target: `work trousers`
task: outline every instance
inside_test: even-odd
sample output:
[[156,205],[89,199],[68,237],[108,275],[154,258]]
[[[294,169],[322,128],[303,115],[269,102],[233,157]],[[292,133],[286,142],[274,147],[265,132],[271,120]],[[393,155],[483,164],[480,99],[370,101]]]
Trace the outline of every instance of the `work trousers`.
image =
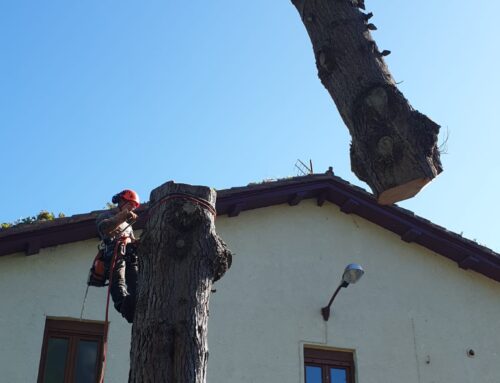
[[114,267],[110,291],[116,310],[122,314],[122,315],[127,321],[132,322],[135,308],[138,268],[138,260],[136,254],[126,254],[124,257],[119,254]]

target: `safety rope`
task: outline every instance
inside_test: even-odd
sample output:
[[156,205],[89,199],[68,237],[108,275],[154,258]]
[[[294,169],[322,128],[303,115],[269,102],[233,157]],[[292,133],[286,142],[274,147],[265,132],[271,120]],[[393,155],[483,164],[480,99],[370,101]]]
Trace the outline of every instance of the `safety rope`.
[[113,278],[113,274],[117,259],[118,249],[122,243],[127,242],[128,237],[122,237],[117,240],[113,251],[113,255],[111,260],[109,274],[109,281],[106,302],[105,318],[104,335],[103,344],[102,367],[100,373],[100,377],[99,382],[102,383],[104,382],[104,373],[106,365],[107,347],[108,334],[109,326],[109,311],[110,295],[110,291],[112,286]]
[[163,198],[150,207],[147,216],[151,215],[151,211],[155,209],[163,203],[173,199],[181,199],[189,201],[209,211],[216,219],[217,213],[215,209],[210,202],[202,198],[186,193],[172,193]]

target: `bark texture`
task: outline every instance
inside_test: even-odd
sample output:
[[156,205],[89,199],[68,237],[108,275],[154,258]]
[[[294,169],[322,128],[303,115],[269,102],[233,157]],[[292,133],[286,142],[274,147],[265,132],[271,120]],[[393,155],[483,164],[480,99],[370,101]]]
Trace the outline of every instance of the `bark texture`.
[[206,371],[208,355],[207,338],[207,329],[209,301],[213,282],[221,277],[231,265],[232,256],[226,245],[216,234],[214,222],[215,217],[209,210],[190,199],[179,198],[179,193],[195,196],[209,202],[215,211],[216,191],[207,187],[178,184],[169,181],[151,192],[149,214],[138,251],[139,257],[139,271],[137,303],[132,332],[129,383],[206,383]]
[[426,116],[413,109],[398,88],[382,58],[391,52],[387,50],[380,51],[369,32],[377,28],[369,21],[373,15],[364,13],[359,9],[365,9],[364,0],[292,0],[300,15],[310,37],[315,55],[319,78],[332,97],[352,137],[351,150],[351,168],[358,178],[364,181],[369,185],[381,204],[390,204],[414,196],[426,184],[438,175],[442,170],[437,142],[438,133],[440,127]]

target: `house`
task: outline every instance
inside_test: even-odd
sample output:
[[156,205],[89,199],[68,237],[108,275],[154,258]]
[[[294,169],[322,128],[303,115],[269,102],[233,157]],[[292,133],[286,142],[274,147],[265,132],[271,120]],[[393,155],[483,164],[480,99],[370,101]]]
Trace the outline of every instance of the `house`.
[[[500,255],[396,206],[379,206],[371,195],[334,175],[330,172],[218,191],[216,229],[235,254],[232,267],[216,286],[210,305],[209,336],[210,358],[208,372],[208,382],[366,383],[500,382],[500,335],[498,322],[500,317]],[[92,377],[102,335],[106,293],[104,289],[90,288],[82,321],[80,317],[88,269],[96,252],[95,218],[99,211],[44,223],[0,231],[0,350],[1,382],[41,382],[43,374],[79,374],[84,382]],[[131,327],[112,309],[105,382],[127,382]],[[344,266],[351,263],[361,264],[366,273],[358,283],[340,291],[333,304],[330,318],[326,322],[320,313],[341,281]]]

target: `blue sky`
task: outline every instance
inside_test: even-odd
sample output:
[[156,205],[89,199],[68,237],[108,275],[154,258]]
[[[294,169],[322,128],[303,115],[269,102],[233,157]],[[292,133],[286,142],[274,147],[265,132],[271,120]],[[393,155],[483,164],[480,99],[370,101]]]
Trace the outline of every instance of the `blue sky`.
[[[367,189],[351,172],[348,152],[350,137],[329,96],[318,80],[310,41],[296,11],[289,0],[238,2],[225,0],[180,2],[152,1],[14,1],[0,1],[0,145],[2,176],[0,222],[7,222],[38,213],[42,209],[71,215],[101,209],[114,193],[126,187],[136,189],[145,200],[152,189],[168,180],[226,188],[264,179],[294,176],[296,159],[312,160],[316,172],[323,172],[331,165],[338,176]],[[499,124],[500,54],[496,39],[500,2],[490,0],[439,2],[427,0],[416,2],[366,0],[367,10],[374,12],[373,22],[379,29],[372,33],[380,48],[393,51],[386,60],[395,79],[412,105],[442,126],[442,141],[448,134],[447,153],[442,156],[445,172],[416,197],[399,205],[500,252],[500,241],[497,231],[498,204]]]

